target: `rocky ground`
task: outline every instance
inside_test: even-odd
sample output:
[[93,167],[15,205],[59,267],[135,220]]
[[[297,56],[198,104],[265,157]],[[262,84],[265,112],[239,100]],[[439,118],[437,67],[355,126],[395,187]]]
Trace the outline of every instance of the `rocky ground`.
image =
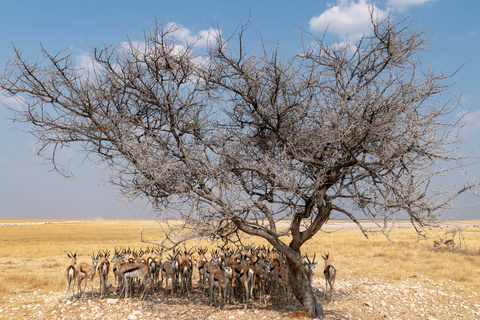
[[[297,304],[293,303],[288,306],[281,306],[273,301],[261,305],[256,302],[252,308],[244,309],[242,305],[228,305],[224,311],[207,305],[197,293],[189,297],[166,297],[157,293],[152,295],[144,302],[135,298],[126,300],[117,298],[112,292],[108,298],[101,299],[96,295],[86,294],[81,299],[65,300],[65,292],[52,292],[46,293],[39,290],[33,292],[24,292],[8,298],[3,297],[0,307],[0,319],[125,319],[129,320],[152,319],[286,319],[306,317]],[[327,298],[323,294],[324,284],[322,280],[315,280],[314,285],[317,295],[323,306],[326,319],[423,319],[427,320],[454,319],[480,319],[480,293],[462,289],[462,284],[450,282],[444,283],[437,283],[427,279],[410,278],[402,281],[389,282],[367,279],[337,281],[333,295]]]

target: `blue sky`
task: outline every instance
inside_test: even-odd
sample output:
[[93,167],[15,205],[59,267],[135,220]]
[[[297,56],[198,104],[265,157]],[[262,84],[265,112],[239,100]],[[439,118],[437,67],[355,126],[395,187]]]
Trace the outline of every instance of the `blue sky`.
[[[342,41],[347,34],[353,40],[366,30],[366,9],[369,4],[367,0],[315,1],[186,1],[125,1],[121,0],[111,1],[1,0],[0,5],[0,68],[4,68],[7,61],[13,54],[10,43],[20,46],[26,56],[39,51],[40,43],[52,54],[64,49],[74,51],[79,63],[88,57],[88,48],[84,40],[94,47],[108,44],[117,45],[127,40],[126,33],[134,40],[154,25],[155,20],[183,25],[183,31],[194,37],[211,27],[214,22],[221,26],[223,34],[231,34],[238,25],[247,21],[250,14],[252,22],[250,42],[255,45],[255,32],[259,31],[265,40],[278,41],[283,52],[291,54],[299,50],[302,43],[299,28],[321,35],[328,24],[328,39],[334,42]],[[6,120],[13,115],[3,106],[11,102],[0,95],[1,102],[0,107],[0,218],[150,218],[148,212],[133,204],[126,204],[117,189],[104,183],[98,169],[90,163],[82,164],[75,160],[70,164],[75,179],[65,179],[43,163],[43,159],[35,155],[35,138],[22,131],[28,127]],[[398,21],[408,16],[414,27],[427,32],[432,40],[424,57],[425,62],[432,63],[435,69],[450,73],[463,66],[453,79],[456,83],[452,90],[457,95],[463,94],[461,102],[466,111],[470,110],[465,119],[470,126],[461,132],[466,141],[461,150],[463,154],[472,153],[480,157],[480,0],[455,1],[447,0],[384,0],[373,2],[380,15],[390,14]],[[443,217],[459,219],[480,218],[480,205],[474,205],[446,212]],[[464,196],[455,203],[460,206],[468,205],[480,199],[472,196]],[[470,176],[480,178],[480,164],[467,168]]]

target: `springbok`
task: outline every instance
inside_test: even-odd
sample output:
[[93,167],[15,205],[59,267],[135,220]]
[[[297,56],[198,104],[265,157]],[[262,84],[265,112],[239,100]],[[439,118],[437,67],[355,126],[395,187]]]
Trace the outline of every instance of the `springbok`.
[[202,286],[202,289],[205,288],[206,276],[204,267],[205,265],[208,261],[205,256],[205,252],[206,253],[208,249],[206,248],[199,248],[198,247],[197,252],[199,256],[198,267],[199,281],[199,285],[201,282]]
[[104,297],[106,293],[106,288],[108,279],[108,275],[110,268],[110,263],[108,260],[110,254],[108,250],[103,253],[99,253],[99,255],[101,259],[98,265],[98,272],[100,280],[100,298]]
[[441,240],[433,240],[433,245],[434,249],[435,249],[441,246],[441,244],[445,243],[444,242],[443,239],[439,239]]
[[94,293],[93,290],[93,280],[97,267],[98,260],[99,258],[98,253],[96,257],[93,252],[92,255],[92,265],[83,262],[78,265],[77,269],[78,289],[80,293],[80,299],[82,295],[81,284],[84,279],[85,281],[85,287],[84,291],[86,290],[87,284],[87,280],[90,279],[91,285],[91,291],[92,297]]
[[[209,292],[211,298],[212,292],[212,283],[211,274],[217,267],[218,257],[218,253],[219,252],[215,251],[211,253],[212,260],[206,262],[203,266],[203,270],[205,275],[205,280],[208,284]],[[202,295],[204,296],[205,290],[206,285],[205,284],[202,291]]]
[[323,253],[326,254],[321,256],[324,260],[325,264],[324,275],[326,283],[326,288],[325,295],[328,296],[328,285],[330,285],[330,289],[332,294],[333,292],[333,288],[335,280],[336,274],[336,270],[331,263],[329,256],[329,253]]
[[267,271],[268,267],[264,259],[259,257],[257,253],[255,256],[255,260],[252,267],[255,273],[255,278],[257,286],[257,290],[259,293],[259,300],[261,304],[262,302],[262,294],[263,296],[264,303],[266,303],[266,284],[269,279],[269,272]]
[[454,239],[450,239],[442,242],[448,247],[453,248],[455,246],[455,242]]
[[[156,267],[154,275],[154,283],[157,284],[159,283],[160,277],[160,270],[162,266],[162,252],[157,247],[156,252],[156,254],[154,259]],[[161,282],[160,285],[161,287]]]
[[220,303],[222,295],[223,290],[224,303],[224,307],[226,305],[227,297],[227,290],[230,278],[228,277],[232,272],[231,267],[223,267],[223,264],[219,264],[219,268],[217,268],[211,272],[211,276],[212,288],[213,288],[211,300],[217,306],[216,295],[215,291],[217,287],[220,294],[220,299],[218,305],[219,310],[222,303]]
[[149,268],[149,276],[151,280],[152,285],[155,285],[158,266],[156,261],[155,254],[154,250],[153,249],[149,252],[151,253],[147,258],[147,262],[146,262]]
[[253,287],[255,283],[256,274],[254,268],[249,266],[250,267],[246,267],[241,271],[240,276],[240,283],[242,284],[243,288],[243,299],[244,307],[245,309],[249,305],[250,299],[252,296]]
[[65,272],[66,285],[67,285],[66,297],[68,300],[68,294],[70,290],[70,286],[72,285],[72,290],[73,294],[72,295],[72,300],[75,295],[75,283],[77,276],[77,272],[75,267],[76,263],[76,252],[74,253],[71,252],[66,255],[71,259],[70,264],[66,269]]
[[184,258],[181,262],[180,268],[181,284],[180,292],[184,292],[183,291],[185,287],[185,291],[189,296],[189,291],[190,289],[193,271],[192,251],[190,250],[185,250],[184,254]]
[[316,261],[315,263],[316,252],[312,260],[309,259],[307,255],[305,255],[304,260],[304,265],[306,272],[307,277],[311,284],[314,274],[315,274],[315,270],[317,263]]
[[124,263],[128,263],[122,258],[124,256],[125,252],[123,253],[115,248],[115,252],[114,257],[117,256],[120,258],[115,261],[112,258],[112,262],[114,262],[114,265],[112,266],[112,270],[114,274],[115,278],[115,282],[116,292],[122,292],[123,288],[123,277],[117,269],[117,267]]
[[168,280],[170,277],[171,281],[171,289],[172,299],[174,295],[175,285],[175,277],[176,275],[175,270],[176,256],[171,254],[169,254],[169,259],[162,264],[161,269],[161,283],[163,283],[163,279],[165,278],[165,295],[167,292]]
[[120,257],[116,254],[112,260],[115,264],[116,270],[123,278],[125,294],[125,300],[133,295],[131,293],[130,278],[139,278],[144,285],[144,289],[141,295],[140,299],[143,300],[147,294],[148,288],[149,268],[146,264],[142,263],[123,263],[118,260],[116,260]]
[[272,285],[271,291],[276,290],[274,291],[279,292],[282,300],[285,301],[284,308],[290,305],[289,296],[290,296],[289,275],[289,271],[286,265],[285,265],[281,256],[278,255],[273,258],[272,265],[270,269],[270,274],[273,280]]

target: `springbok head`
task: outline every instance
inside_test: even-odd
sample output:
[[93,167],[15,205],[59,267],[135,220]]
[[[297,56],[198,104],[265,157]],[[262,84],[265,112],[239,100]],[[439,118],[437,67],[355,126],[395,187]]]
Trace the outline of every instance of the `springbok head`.
[[[304,260],[305,258],[304,263],[307,268],[311,273],[312,277],[314,275],[314,271],[317,264],[316,260],[315,262],[316,254],[315,252],[312,260],[309,259],[307,255],[305,255]],[[306,263],[305,261],[306,259]]]
[[329,255],[328,251],[326,254],[325,251],[323,256],[322,254],[322,258],[323,258],[325,262],[325,266],[331,265],[330,258],[329,259]]

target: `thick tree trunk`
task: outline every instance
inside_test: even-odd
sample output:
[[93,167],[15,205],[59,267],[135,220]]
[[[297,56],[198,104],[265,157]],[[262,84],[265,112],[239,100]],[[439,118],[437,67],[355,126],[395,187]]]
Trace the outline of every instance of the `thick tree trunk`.
[[300,253],[298,255],[298,259],[292,260],[287,257],[287,262],[289,269],[289,277],[290,287],[292,292],[295,296],[297,300],[301,303],[312,318],[321,317],[322,319],[324,315],[322,306],[318,302],[315,295],[311,284],[307,276],[304,268],[302,262]]
[[301,239],[301,234],[293,232],[293,239],[289,246],[287,246],[275,236],[265,231],[265,229],[255,228],[248,224],[244,220],[237,218],[232,219],[232,220],[240,230],[248,234],[265,238],[277,249],[285,255],[287,264],[289,269],[289,280],[290,288],[297,300],[301,303],[312,318],[321,317],[322,319],[324,315],[322,306],[318,303],[309,279],[307,277],[302,261],[300,247],[303,242],[294,240]]

